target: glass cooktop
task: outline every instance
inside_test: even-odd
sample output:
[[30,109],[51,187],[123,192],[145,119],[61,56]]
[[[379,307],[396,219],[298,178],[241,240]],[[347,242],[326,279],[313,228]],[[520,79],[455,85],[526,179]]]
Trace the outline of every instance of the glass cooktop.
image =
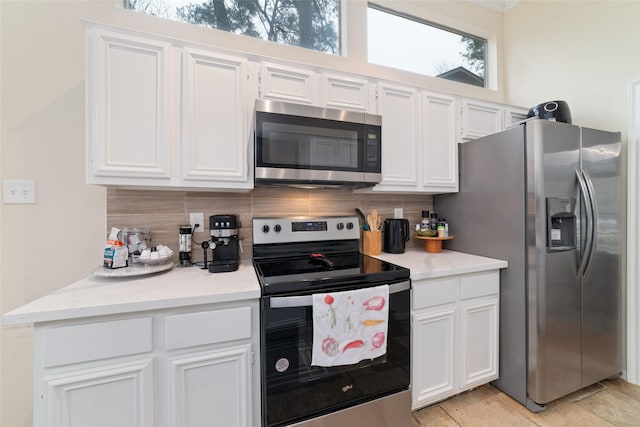
[[311,292],[325,289],[366,283],[374,285],[390,281],[395,281],[409,278],[410,274],[409,270],[403,267],[356,252],[325,255],[320,253],[271,259],[254,260],[254,265],[263,290],[263,294],[276,294],[292,292]]

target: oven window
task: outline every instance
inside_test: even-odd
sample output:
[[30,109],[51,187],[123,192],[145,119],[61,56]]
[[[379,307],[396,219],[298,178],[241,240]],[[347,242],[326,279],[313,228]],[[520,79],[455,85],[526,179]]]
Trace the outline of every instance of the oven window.
[[387,353],[379,358],[362,361],[358,364],[333,367],[311,366],[313,332],[312,307],[269,308],[269,298],[265,298],[263,312],[263,398],[265,426],[280,426],[310,418],[374,399],[408,387],[409,383],[410,350],[409,319],[409,290],[390,295],[390,305]]

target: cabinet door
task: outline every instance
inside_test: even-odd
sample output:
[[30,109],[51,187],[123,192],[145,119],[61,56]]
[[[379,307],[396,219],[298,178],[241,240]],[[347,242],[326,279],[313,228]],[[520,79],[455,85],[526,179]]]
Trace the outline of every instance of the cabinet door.
[[304,104],[313,105],[318,105],[318,76],[312,71],[300,68],[295,68],[277,64],[263,63],[261,69],[259,87],[259,98],[266,99],[288,101]]
[[181,141],[181,162],[182,168],[181,179],[184,186],[212,186],[211,181],[223,182],[218,187],[252,187],[248,182],[247,150],[248,146],[248,114],[246,90],[246,59],[231,57],[207,51],[185,48],[183,54],[182,104],[181,119],[182,130]]
[[505,128],[510,125],[517,122],[527,118],[528,110],[523,108],[515,107],[506,107],[504,113],[504,126]]
[[132,184],[165,185],[171,177],[171,122],[172,90],[171,45],[167,42],[89,27],[87,33],[87,182],[94,184]]
[[460,301],[460,353],[462,357],[460,380],[460,391],[462,391],[493,380],[498,377],[498,296],[486,298],[465,300]]
[[469,140],[474,139],[495,133],[503,129],[503,111],[500,105],[486,102],[482,102],[468,99],[463,99],[462,104],[462,136],[463,140]]
[[97,368],[82,370],[75,370],[62,374],[45,376],[43,380],[42,391],[46,413],[40,421],[37,412],[34,421],[36,425],[57,426],[87,426],[98,427],[127,426],[150,427],[154,425],[153,410],[154,395],[153,390],[153,369],[152,358],[126,363],[105,365]]
[[446,305],[418,311],[412,317],[412,410],[416,409],[446,398],[455,392],[454,374],[455,366],[455,304]]
[[251,356],[251,344],[246,344],[203,352],[183,354],[170,359],[169,375],[171,426],[182,427],[212,425],[230,427],[246,427],[252,425]]
[[375,187],[375,190],[417,190],[419,186],[418,165],[421,159],[421,152],[419,141],[420,126],[418,121],[419,113],[418,91],[414,88],[394,85],[386,83],[380,83],[378,87],[378,114],[382,115],[382,177],[381,184]]
[[373,112],[376,103],[371,99],[376,91],[371,89],[371,85],[368,80],[334,74],[326,73],[322,75],[322,105],[326,107],[345,109],[368,112]]
[[457,191],[458,187],[457,158],[457,141],[456,98],[449,96],[423,92],[422,112],[423,134],[423,185],[434,190],[447,191],[445,190]]

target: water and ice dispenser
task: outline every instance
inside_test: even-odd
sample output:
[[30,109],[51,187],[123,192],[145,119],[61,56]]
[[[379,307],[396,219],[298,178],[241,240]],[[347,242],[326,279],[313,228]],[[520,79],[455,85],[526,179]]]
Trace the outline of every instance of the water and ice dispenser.
[[558,251],[574,249],[576,246],[576,217],[575,212],[576,202],[576,198],[546,197],[546,204],[547,234],[547,250],[552,251]]

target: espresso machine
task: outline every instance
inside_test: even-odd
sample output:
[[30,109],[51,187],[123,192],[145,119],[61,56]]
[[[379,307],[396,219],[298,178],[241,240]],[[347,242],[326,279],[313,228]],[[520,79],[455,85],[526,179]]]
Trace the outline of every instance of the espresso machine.
[[209,245],[212,251],[212,260],[209,264],[209,272],[213,273],[222,272],[229,272],[238,270],[240,259],[240,238],[239,234],[240,222],[235,214],[229,215],[213,215],[209,217],[209,226],[211,239]]

